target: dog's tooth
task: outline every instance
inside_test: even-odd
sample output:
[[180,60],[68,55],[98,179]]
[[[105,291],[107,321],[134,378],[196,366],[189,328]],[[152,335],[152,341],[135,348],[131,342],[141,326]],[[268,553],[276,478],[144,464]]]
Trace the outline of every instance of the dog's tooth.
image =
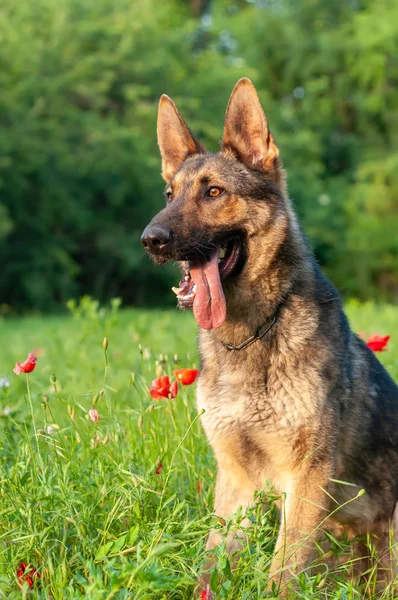
[[218,257],[219,259],[223,259],[225,257],[226,253],[226,249],[223,245],[222,248],[221,246],[219,250]]
[[173,287],[171,288],[174,293],[178,296],[183,290],[183,288],[177,287]]

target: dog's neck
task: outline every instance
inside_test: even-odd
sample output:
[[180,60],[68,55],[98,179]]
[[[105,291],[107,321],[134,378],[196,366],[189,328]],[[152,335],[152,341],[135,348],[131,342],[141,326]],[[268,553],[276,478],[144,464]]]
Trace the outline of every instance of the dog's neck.
[[[314,284],[315,277],[308,260],[304,260],[303,256],[307,257],[309,252],[299,228],[295,215],[292,211],[286,220],[283,232],[280,227],[276,232],[279,239],[279,244],[272,240],[267,252],[263,256],[257,257],[252,249],[249,259],[251,263],[237,281],[226,286],[227,312],[227,319],[221,327],[211,331],[211,336],[221,344],[238,346],[258,330],[279,319],[283,308],[291,295],[304,289],[310,290]],[[253,277],[257,270],[257,275]]]

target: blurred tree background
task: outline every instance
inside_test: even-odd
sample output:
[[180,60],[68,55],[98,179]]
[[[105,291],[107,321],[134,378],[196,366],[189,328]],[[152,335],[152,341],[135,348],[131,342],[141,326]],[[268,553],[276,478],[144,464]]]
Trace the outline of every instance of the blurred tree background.
[[218,147],[227,100],[237,79],[247,75],[255,83],[288,172],[289,192],[320,262],[344,296],[398,298],[398,3],[394,0],[340,0],[161,0],[2,0],[0,9],[0,301],[18,309],[52,310],[72,297],[88,293],[102,300],[121,295],[126,303],[174,303],[170,288],[172,266],[156,270],[139,245],[141,230],[163,204],[160,162],[155,133],[158,98],[164,91],[174,99],[190,127],[212,151]]

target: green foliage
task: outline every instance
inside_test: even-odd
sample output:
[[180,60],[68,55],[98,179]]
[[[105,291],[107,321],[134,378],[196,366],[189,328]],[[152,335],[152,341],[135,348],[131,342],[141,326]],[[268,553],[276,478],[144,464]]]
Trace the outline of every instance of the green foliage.
[[[275,505],[264,506],[262,492],[258,492],[255,505],[246,515],[240,511],[226,522],[212,513],[216,466],[200,422],[195,400],[195,386],[181,386],[176,400],[151,401],[147,387],[160,370],[170,375],[175,367],[197,367],[199,361],[195,344],[196,323],[190,313],[159,311],[118,310],[117,302],[105,309],[87,297],[71,307],[73,313],[67,317],[0,319],[0,379],[7,376],[11,385],[0,389],[0,600],[23,598],[15,577],[20,561],[35,566],[41,574],[41,585],[24,597],[36,600],[116,599],[121,600],[191,600],[193,587],[204,562],[205,540],[211,526],[224,533],[238,529],[243,517],[248,516],[250,539],[234,572],[223,544],[217,549],[211,584],[217,598],[255,600],[264,597],[270,562],[278,528]],[[373,596],[348,579],[344,565],[329,572],[325,564],[318,575],[301,574],[294,600],[352,600]],[[379,356],[394,377],[398,377],[398,321],[394,306],[359,305],[356,301],[347,307],[355,330],[393,335],[388,350]],[[39,357],[36,369],[29,376],[29,394],[25,376],[11,373],[15,361],[22,361],[34,347]],[[333,555],[350,560],[350,546],[329,536]],[[91,423],[87,413],[94,404],[100,415],[99,421]],[[389,600],[397,596],[386,590],[377,598]],[[103,345],[104,336],[110,341],[105,355]],[[277,498],[266,490],[269,501]],[[164,468],[155,474],[160,462]]]
[[0,274],[1,300],[15,307],[53,308],[69,298],[88,293],[103,299],[120,294],[126,303],[163,303],[172,297],[164,293],[173,281],[172,268],[154,269],[139,245],[140,232],[153,214],[162,206],[162,186],[155,130],[158,97],[165,92],[173,97],[191,128],[213,150],[217,150],[226,103],[236,79],[247,74],[256,84],[287,169],[289,190],[320,261],[343,292],[364,297],[375,294],[390,297],[397,294],[398,136],[397,107],[398,5],[392,0],[332,3],[325,0],[233,1],[196,2],[141,0],[36,0],[3,0],[0,7],[0,251],[3,258]]

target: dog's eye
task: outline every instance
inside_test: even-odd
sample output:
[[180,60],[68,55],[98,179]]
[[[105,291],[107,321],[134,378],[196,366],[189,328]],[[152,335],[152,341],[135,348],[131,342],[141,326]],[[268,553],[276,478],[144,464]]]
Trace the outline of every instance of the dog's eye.
[[173,199],[173,195],[172,192],[168,192],[166,193],[167,199],[170,203]]
[[212,187],[208,190],[207,195],[213,198],[216,197],[220,196],[224,191],[222,188],[216,187]]

